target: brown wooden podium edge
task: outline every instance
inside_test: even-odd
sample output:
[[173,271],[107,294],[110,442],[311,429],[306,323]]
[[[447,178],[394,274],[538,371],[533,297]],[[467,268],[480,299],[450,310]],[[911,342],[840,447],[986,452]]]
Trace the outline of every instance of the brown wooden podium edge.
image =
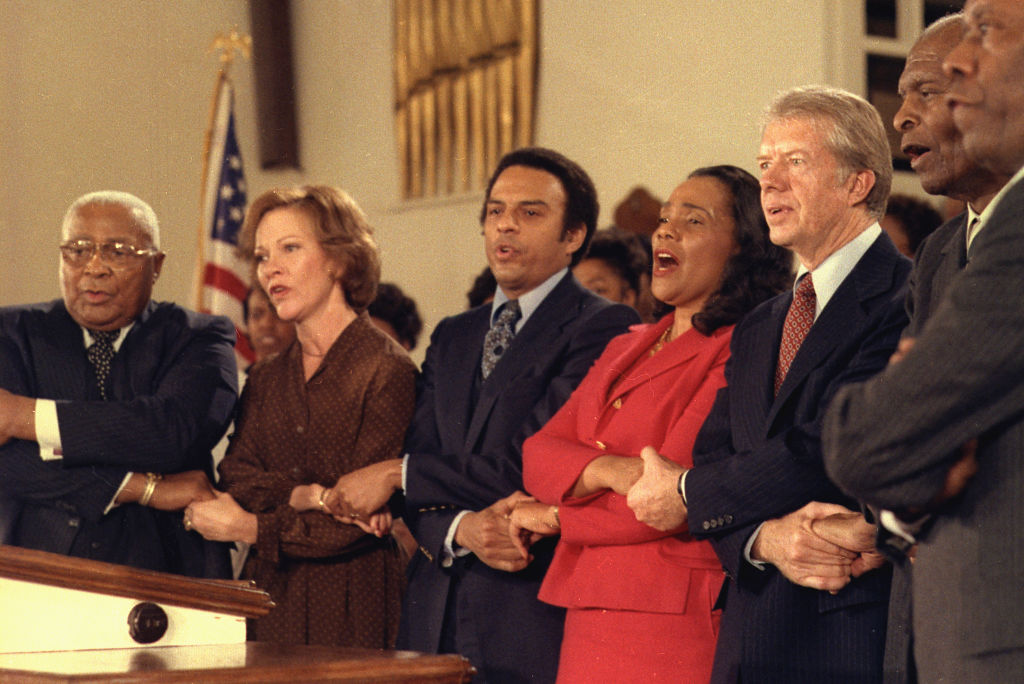
[[[134,656],[129,669],[116,671],[67,669],[61,666],[60,659],[66,656],[79,656],[87,652],[51,652],[32,655],[48,658],[46,666],[36,670],[30,662],[0,670],[3,681],[21,684],[44,684],[86,682],[116,682],[120,684],[193,684],[198,681],[208,684],[244,683],[249,684],[287,684],[321,682],[402,683],[421,682],[458,684],[471,681],[476,671],[465,657],[454,654],[436,654],[351,648],[339,648],[250,642],[245,644],[162,647],[131,649]],[[244,649],[244,665],[224,665],[212,663],[179,669],[169,668],[164,653],[192,653],[199,662],[207,661],[205,655],[213,649],[240,649]]]
[[78,558],[6,545],[0,545],[0,577],[38,583],[57,587],[87,591],[202,610],[208,610],[250,618],[257,618],[267,614],[274,605],[268,594],[250,582],[193,578]]

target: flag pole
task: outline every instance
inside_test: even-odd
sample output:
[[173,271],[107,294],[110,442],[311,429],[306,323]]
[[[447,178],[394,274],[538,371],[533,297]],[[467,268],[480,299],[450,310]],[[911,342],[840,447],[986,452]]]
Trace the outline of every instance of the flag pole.
[[209,111],[208,124],[204,137],[199,207],[199,220],[197,230],[197,241],[196,260],[194,270],[194,290],[195,310],[199,311],[203,309],[203,270],[206,259],[206,244],[205,233],[208,228],[206,221],[206,215],[209,208],[204,205],[211,164],[210,154],[221,92],[230,82],[229,72],[238,53],[246,59],[251,58],[252,42],[251,35],[240,34],[236,25],[230,31],[216,34],[207,51],[207,55],[216,52],[220,63]]

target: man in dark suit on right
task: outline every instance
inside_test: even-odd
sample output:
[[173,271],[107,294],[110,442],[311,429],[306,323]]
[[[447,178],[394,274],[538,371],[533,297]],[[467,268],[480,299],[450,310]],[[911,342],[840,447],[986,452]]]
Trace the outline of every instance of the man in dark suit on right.
[[972,232],[967,265],[951,278],[927,322],[901,345],[901,359],[872,381],[842,390],[829,410],[825,426],[826,465],[831,476],[848,492],[910,524],[918,545],[913,572],[914,647],[920,682],[1018,682],[1024,671],[1024,548],[1020,532],[1024,470],[1020,447],[1024,440],[1024,309],[1021,285],[1024,274],[1024,79],[1024,5],[1016,0],[970,0],[965,7],[966,34],[945,60],[944,69],[951,78],[948,100],[968,158],[994,175],[1012,178],[980,214],[980,225]]
[[[710,539],[729,577],[723,592],[724,610],[711,681],[721,684],[880,682],[890,576],[872,552],[874,531],[826,476],[821,460],[820,421],[830,399],[842,384],[870,377],[884,367],[906,322],[903,300],[910,265],[879,227],[893,175],[885,128],[876,110],[860,97],[833,89],[810,87],[783,92],[768,108],[758,160],[761,171],[761,199],[773,242],[792,249],[800,261],[796,288],[757,307],[734,330],[726,373],[727,387],[720,391],[694,446],[694,468],[686,471],[657,455],[644,454],[644,473],[627,498],[640,520],[666,530],[687,517],[691,534]],[[825,519],[843,521],[864,544],[836,545],[818,535]]]
[[[943,97],[949,88],[950,78],[943,72],[942,61],[959,42],[965,28],[962,13],[945,16],[928,27],[908,53],[898,90],[902,103],[894,118],[893,125],[901,135],[901,148],[909,158],[924,190],[933,195],[941,195],[965,202],[968,208],[936,229],[921,245],[910,277],[907,304],[910,321],[903,337],[916,337],[939,305],[949,285],[966,265],[968,229],[1008,180],[1008,175],[995,173],[976,164],[964,154],[962,137],[955,127],[949,106]],[[912,531],[901,525],[891,512],[875,510],[875,517],[882,519],[879,548],[893,561],[894,571],[887,634],[885,670],[886,684],[905,684],[917,681],[912,654],[911,593],[912,563],[907,555],[912,549]]]

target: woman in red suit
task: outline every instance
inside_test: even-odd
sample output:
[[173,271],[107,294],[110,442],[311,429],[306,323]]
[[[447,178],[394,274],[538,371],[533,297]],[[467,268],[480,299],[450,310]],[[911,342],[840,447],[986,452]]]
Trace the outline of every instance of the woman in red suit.
[[536,501],[518,505],[510,523],[523,553],[540,535],[562,534],[539,596],[544,601],[568,608],[558,674],[558,682],[709,682],[720,614],[712,609],[724,577],[710,543],[692,539],[684,527],[663,533],[636,521],[626,502],[626,492],[642,472],[641,450],[647,445],[689,467],[694,439],[722,386],[732,327],[750,309],[788,287],[792,278],[790,253],[771,244],[760,205],[758,182],[748,173],[732,165],[698,169],[671,193],[653,237],[652,293],[673,311],[654,324],[639,327],[613,340],[563,408],[523,446],[524,484]]

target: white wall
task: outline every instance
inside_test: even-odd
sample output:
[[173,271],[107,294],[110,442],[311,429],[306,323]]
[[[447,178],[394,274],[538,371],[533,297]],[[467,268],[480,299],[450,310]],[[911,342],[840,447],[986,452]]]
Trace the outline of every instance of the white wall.
[[[1,0],[0,5],[0,174],[0,306],[58,297],[56,241],[59,220],[70,201],[84,192],[104,188],[128,189],[150,202],[161,218],[167,261],[155,296],[191,305],[203,139],[217,64],[206,50],[216,32],[249,25],[245,0]],[[775,91],[797,84],[828,81],[835,32],[826,0],[546,0],[542,1],[536,143],[558,149],[578,161],[593,175],[603,201],[602,224],[610,221],[612,207],[636,184],[643,183],[663,198],[693,167],[728,162],[753,170],[759,110]],[[398,281],[418,302],[428,326],[465,306],[464,293],[484,262],[477,218],[481,195],[408,203],[400,201],[392,127],[391,3],[380,0],[292,0],[302,171],[264,172],[258,169],[251,64],[237,62],[233,71],[237,92],[236,117],[251,197],[273,185],[324,181],[346,187],[369,214],[383,251],[385,279]]]

